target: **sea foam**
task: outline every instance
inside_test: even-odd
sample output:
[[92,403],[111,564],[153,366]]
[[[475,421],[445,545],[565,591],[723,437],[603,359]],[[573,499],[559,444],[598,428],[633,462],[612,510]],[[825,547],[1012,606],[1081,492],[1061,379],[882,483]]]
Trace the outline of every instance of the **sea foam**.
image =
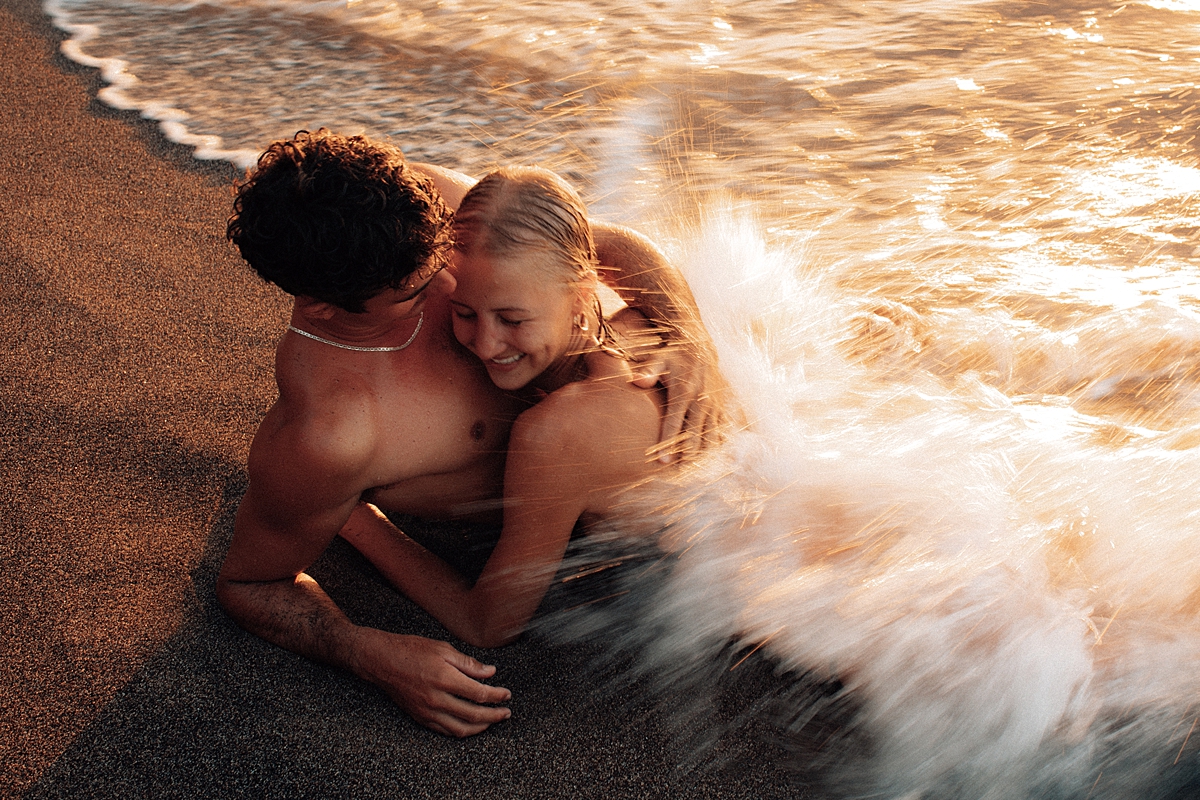
[[832,795],[910,798],[1168,797],[1195,784],[1192,699],[1200,685],[1197,668],[1200,543],[1193,500],[1200,487],[1200,454],[1152,431],[1115,441],[1098,434],[1108,424],[1058,403],[1033,404],[967,372],[948,377],[914,362],[905,373],[865,356],[858,321],[867,302],[805,266],[803,253],[769,246],[755,220],[723,206],[683,236],[679,253],[746,421],[723,446],[662,482],[640,489],[625,519],[599,538],[607,549],[623,537],[656,543],[658,570],[632,570],[615,611],[600,603],[551,618],[546,625],[600,638],[609,651],[631,657],[624,668],[629,684],[649,686],[674,713],[685,747],[698,747],[695,730],[718,731],[712,699],[719,687],[737,679],[737,659],[752,651],[778,673],[772,696],[748,710],[774,719],[785,739],[804,742],[820,708],[833,706],[839,732],[819,750],[797,745],[797,769],[822,768],[820,780]]

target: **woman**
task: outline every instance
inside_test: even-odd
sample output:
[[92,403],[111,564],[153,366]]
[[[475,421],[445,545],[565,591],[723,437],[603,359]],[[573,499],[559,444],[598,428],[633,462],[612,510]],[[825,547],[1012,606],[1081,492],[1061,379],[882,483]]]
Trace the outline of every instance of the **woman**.
[[667,468],[649,453],[656,444],[664,404],[658,389],[637,386],[613,329],[600,313],[595,250],[583,203],[571,187],[550,171],[533,168],[507,168],[489,174],[466,194],[455,216],[455,289],[451,297],[455,337],[482,361],[496,386],[522,394],[532,405],[514,422],[505,469],[504,525],[499,541],[473,588],[444,562],[398,531],[389,539],[359,534],[379,522],[375,508],[362,504],[342,533],[403,592],[440,620],[457,637],[476,646],[500,646],[517,637],[538,607],[562,559],[575,525],[614,515],[631,487]]

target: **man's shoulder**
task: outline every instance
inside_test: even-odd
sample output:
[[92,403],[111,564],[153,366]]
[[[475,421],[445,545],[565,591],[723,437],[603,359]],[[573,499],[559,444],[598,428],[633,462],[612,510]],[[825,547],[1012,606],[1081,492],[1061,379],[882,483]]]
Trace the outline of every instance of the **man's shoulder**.
[[344,390],[318,396],[307,393],[282,393],[264,419],[252,444],[249,460],[251,478],[273,475],[285,480],[353,480],[356,475],[367,473],[375,456],[378,423],[373,396],[363,391]]

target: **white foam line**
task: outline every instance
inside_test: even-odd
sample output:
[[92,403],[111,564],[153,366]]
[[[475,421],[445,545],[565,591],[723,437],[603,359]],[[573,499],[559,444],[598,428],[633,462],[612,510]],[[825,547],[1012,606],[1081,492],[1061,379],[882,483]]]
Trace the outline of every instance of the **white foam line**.
[[46,0],[42,8],[56,26],[71,36],[61,44],[61,52],[72,61],[99,70],[102,80],[108,84],[98,92],[97,97],[107,105],[120,110],[139,110],[143,118],[156,121],[161,132],[169,141],[193,148],[193,157],[202,160],[225,160],[242,169],[253,167],[258,159],[258,151],[225,149],[220,136],[192,134],[183,123],[189,116],[186,111],[171,106],[153,103],[142,108],[123,91],[139,83],[138,78],[128,70],[128,63],[118,58],[97,58],[86,53],[82,46],[99,36],[99,28],[94,25],[71,22],[68,13],[57,0]]

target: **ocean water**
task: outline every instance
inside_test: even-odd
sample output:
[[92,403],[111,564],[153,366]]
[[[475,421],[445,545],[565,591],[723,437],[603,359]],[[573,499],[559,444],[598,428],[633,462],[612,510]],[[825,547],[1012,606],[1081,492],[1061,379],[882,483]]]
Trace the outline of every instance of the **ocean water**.
[[1200,238],[1200,2],[1183,1],[742,2],[581,0],[500,5],[470,0],[296,2],[116,0],[48,0],[46,10],[71,37],[63,51],[104,71],[103,101],[142,112],[198,155],[248,166],[267,141],[318,126],[391,138],[413,158],[480,174],[498,163],[540,163],[562,171],[580,186],[595,216],[635,226],[658,240],[688,274],[749,424],[719,452],[644,495],[614,537],[659,526],[672,569],[633,593],[640,613],[618,626],[601,611],[570,624],[610,634],[636,655],[631,671],[665,694],[685,686],[692,697],[752,650],[798,688],[759,708],[797,742],[810,734],[820,705],[839,705],[840,730],[795,757],[820,762],[828,796],[903,798],[1180,798],[1200,795]]

